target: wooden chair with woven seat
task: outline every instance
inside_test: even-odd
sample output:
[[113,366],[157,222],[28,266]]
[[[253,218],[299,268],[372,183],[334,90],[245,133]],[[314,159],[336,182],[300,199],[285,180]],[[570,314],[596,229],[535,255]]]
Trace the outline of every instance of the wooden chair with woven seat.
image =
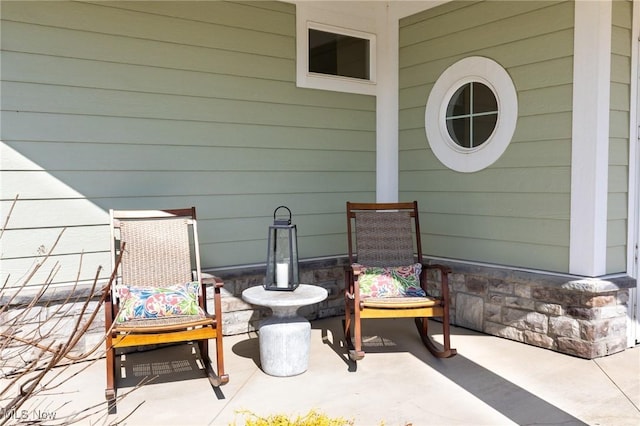
[[[114,270],[107,290],[109,294],[105,303],[107,383],[105,394],[111,412],[115,412],[117,392],[116,379],[117,350],[124,348],[183,342],[197,342],[202,363],[212,385],[217,387],[228,382],[228,376],[224,370],[221,298],[222,281],[216,277],[203,275],[201,271],[195,208],[168,210],[111,210],[111,250],[114,261]],[[213,370],[209,356],[208,339],[215,339],[217,371]],[[206,286],[212,286],[214,306],[214,312],[210,314],[207,308]]]
[[[365,354],[362,344],[361,320],[371,318],[415,318],[415,322],[422,340],[429,351],[438,358],[447,358],[455,355],[457,351],[450,346],[448,266],[423,264],[418,208],[418,203],[414,201],[405,203],[358,203],[346,202],[349,264],[345,271],[345,318],[343,322],[350,358],[355,361],[361,360]],[[438,345],[428,333],[428,318],[437,317],[442,318],[443,346]],[[439,294],[429,295],[427,283],[427,272],[431,269],[439,269]]]

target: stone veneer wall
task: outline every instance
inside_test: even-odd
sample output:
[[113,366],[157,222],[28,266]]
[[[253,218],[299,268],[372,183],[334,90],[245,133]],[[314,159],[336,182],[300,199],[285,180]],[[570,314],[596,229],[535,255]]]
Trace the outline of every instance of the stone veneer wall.
[[[571,280],[563,277],[442,261],[454,270],[450,276],[451,306],[451,324],[568,354],[590,359],[623,351],[627,345],[627,316],[629,289],[636,286],[635,280],[628,277],[608,280],[588,278]],[[12,318],[21,318],[13,328],[26,334],[46,336],[46,341],[61,339],[69,335],[76,322],[82,303],[72,301],[84,299],[87,293],[67,299],[71,290],[55,289],[41,299],[43,303],[29,309],[29,317],[21,316],[30,300],[29,294],[25,294],[11,301],[12,306],[7,309],[8,295],[0,294],[0,326],[5,333]],[[260,320],[269,314],[269,309],[246,304],[241,297],[242,290],[263,283],[264,267],[222,268],[210,272],[224,279],[222,303],[223,309],[223,334],[228,335],[244,333],[255,330]],[[301,314],[311,320],[344,315],[343,290],[345,257],[301,262],[302,282],[327,287],[329,298],[318,304],[301,308]],[[101,310],[87,333],[77,345],[74,354],[86,352],[100,344],[100,350],[92,353],[91,357],[103,356],[104,314]],[[21,348],[2,347],[0,361],[11,359]],[[433,287],[437,272],[429,276],[429,285]],[[44,318],[55,317],[57,322],[48,322],[43,326]],[[97,302],[90,302],[89,313],[97,307]],[[60,309],[61,301],[67,300],[64,309]],[[452,339],[455,348],[455,335]]]
[[[628,277],[606,280],[595,278],[573,278],[482,266],[443,262],[452,268],[453,272],[450,276],[451,308],[451,320],[455,325],[588,359],[596,358],[622,351],[627,347],[627,313],[630,289],[636,286],[635,280]],[[430,282],[437,278],[435,271],[430,277]]]
[[[31,307],[32,301],[37,294],[37,289],[22,289],[15,298],[12,292],[7,291],[0,294],[0,332],[39,342],[44,345],[65,341],[73,332],[77,324],[79,315],[87,298],[91,299],[80,322],[83,325],[87,323],[91,314],[98,308],[99,294],[92,297],[88,288],[76,289],[69,287],[49,288],[45,294],[40,296],[38,303]],[[259,321],[270,313],[268,308],[256,307],[243,302],[241,296],[242,291],[250,286],[263,285],[264,267],[224,268],[211,271],[225,280],[222,291],[223,327],[223,334],[228,335],[244,333],[255,330]],[[300,266],[301,280],[306,283],[322,286],[328,290],[329,295],[326,300],[318,304],[301,308],[300,313],[311,320],[345,314],[342,292],[344,285],[344,276],[343,271],[346,259],[327,259],[302,262]],[[77,356],[90,352],[88,359],[103,357],[105,353],[105,345],[103,339],[105,331],[104,311],[102,307],[70,355]],[[40,351],[36,348],[26,349],[24,344],[17,340],[10,346],[0,339],[0,364],[5,366],[8,361],[17,359],[18,364],[22,361],[35,358]],[[208,299],[208,305],[211,309],[213,303],[212,294]]]
[[[80,334],[75,331],[86,326],[88,331],[81,335],[77,343],[70,352],[70,356],[92,359],[104,356],[104,344],[103,337],[105,333],[104,312],[99,305],[100,294],[92,295],[89,288],[76,289],[60,287],[50,288],[38,299],[39,303],[33,303],[37,289],[23,289],[15,295],[9,291],[0,292],[0,331],[6,336],[15,336],[39,344],[43,347],[57,348],[57,344],[67,341],[70,336]],[[19,366],[38,357],[42,350],[34,346],[30,346],[18,340],[9,343],[12,339],[0,338],[0,365],[8,369],[13,366]],[[92,322],[90,317],[100,309]]]
[[[591,278],[570,279],[566,277],[450,262],[441,262],[453,268],[449,280],[451,303],[450,322],[454,325],[584,358],[590,359],[623,351],[627,346],[627,311],[630,289],[636,286],[635,280],[628,277],[606,280]],[[257,269],[246,270],[225,270],[213,271],[225,281],[223,300],[223,330],[225,334],[236,334],[255,330],[260,319],[267,315],[268,310],[251,306],[242,301],[241,294],[246,287],[262,284],[263,270]],[[303,308],[301,313],[311,320],[344,314],[342,290],[344,285],[343,269],[347,259],[340,258],[301,264],[303,281],[310,284],[321,285],[329,290],[329,299],[317,305]],[[430,288],[434,288],[438,272],[434,272],[429,276]]]

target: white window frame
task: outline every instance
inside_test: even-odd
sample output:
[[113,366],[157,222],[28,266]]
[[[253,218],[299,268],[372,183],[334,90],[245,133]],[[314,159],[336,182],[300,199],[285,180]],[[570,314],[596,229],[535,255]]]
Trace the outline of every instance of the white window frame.
[[[375,34],[368,32],[326,24],[309,20],[298,22],[297,35],[296,81],[298,87],[371,95],[376,95],[376,74],[377,64],[376,57],[377,47]],[[348,77],[309,72],[309,29],[313,29],[338,34],[369,40],[369,80]]]
[[[425,116],[425,130],[429,144],[434,154],[444,165],[453,170],[460,172],[469,173],[479,171],[491,165],[503,154],[510,142],[515,130],[518,113],[517,93],[514,84],[506,70],[496,62],[488,58],[476,56],[465,58],[455,63],[444,71],[433,86],[426,105]],[[495,129],[491,136],[481,145],[471,148],[463,148],[455,142],[449,134],[446,123],[446,116],[447,108],[452,97],[459,88],[471,82],[479,82],[489,87],[496,97],[498,108],[498,116]]]

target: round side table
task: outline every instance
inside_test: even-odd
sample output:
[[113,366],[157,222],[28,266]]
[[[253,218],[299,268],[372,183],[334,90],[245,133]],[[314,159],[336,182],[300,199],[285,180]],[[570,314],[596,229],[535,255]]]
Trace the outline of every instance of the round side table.
[[278,291],[266,290],[260,285],[243,290],[242,297],[247,303],[271,308],[273,314],[261,322],[259,326],[259,341],[261,366],[264,372],[273,376],[285,377],[301,374],[307,370],[310,344],[310,332],[311,326],[308,320],[297,313],[300,307],[317,303],[326,299],[328,295],[327,290],[318,286],[301,284],[293,291]]

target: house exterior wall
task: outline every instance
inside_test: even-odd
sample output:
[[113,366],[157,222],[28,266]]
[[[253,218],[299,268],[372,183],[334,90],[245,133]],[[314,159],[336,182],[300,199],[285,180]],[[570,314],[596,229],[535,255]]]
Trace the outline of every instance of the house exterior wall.
[[[345,253],[343,206],[347,199],[369,200],[375,197],[375,97],[297,88],[295,82],[295,5],[278,2],[1,2],[2,106],[0,143],[1,217],[7,217],[13,198],[19,197],[2,238],[0,281],[15,285],[29,268],[50,249],[61,229],[66,228],[53,253],[62,266],[53,282],[74,281],[83,251],[81,279],[92,279],[98,265],[104,265],[103,277],[108,276],[109,258],[108,209],[197,207],[204,268],[265,262],[267,228],[277,205],[288,205],[298,226],[300,256],[309,257]],[[41,284],[47,271],[30,282]]]
[[[571,228],[580,212],[570,211],[579,192],[572,183],[572,169],[586,164],[572,164],[572,150],[594,141],[576,139],[573,130],[580,119],[573,111],[575,48],[575,27],[590,28],[577,15],[574,1],[547,2],[451,2],[400,21],[400,198],[418,200],[421,205],[422,226],[427,256],[444,258],[453,269],[450,285],[452,322],[464,327],[590,359],[623,350],[628,345],[629,288],[635,287],[635,280],[622,277],[612,280],[561,275],[571,271],[570,253],[579,248],[571,238]],[[512,139],[504,154],[490,167],[475,173],[458,173],[443,166],[432,153],[424,130],[425,103],[435,82],[448,66],[467,56],[486,56],[501,64],[513,80],[518,96],[518,122]],[[606,217],[595,216],[606,228],[606,274],[627,273],[629,146],[633,2],[614,0],[606,33],[611,33],[610,77],[607,81],[607,120],[605,174]]]
[[[571,209],[571,179],[574,1],[450,2],[400,21],[400,191],[402,199],[417,199],[421,206],[425,252],[432,256],[564,273],[569,272]],[[453,63],[467,56],[485,56],[501,64],[512,78],[518,96],[518,120],[514,135],[504,154],[491,166],[476,173],[459,173],[446,168],[431,152],[424,128],[425,105],[432,87],[442,72]],[[613,2],[611,107],[608,203],[607,273],[626,272],[629,100],[631,41],[631,1]]]
[[[224,277],[223,319],[225,335],[252,330],[265,312],[243,303],[241,290],[261,283],[260,266],[230,267],[263,262],[266,232],[274,207],[284,203],[293,210],[303,258],[345,253],[344,201],[373,201],[376,193],[376,100],[369,96],[303,89],[295,87],[295,5],[275,2],[1,2],[1,53],[0,210],[4,221],[16,194],[20,197],[2,237],[0,279],[14,285],[50,249],[61,229],[66,229],[53,253],[62,266],[54,282],[73,282],[83,254],[81,279],[91,279],[98,265],[109,267],[107,209],[197,206],[204,267]],[[568,271],[571,192],[573,2],[464,2],[454,1],[407,18],[400,22],[400,199],[419,199],[427,255],[559,272]],[[557,277],[450,262],[453,324],[588,358],[623,350],[630,280],[565,281]],[[487,56],[503,64],[515,82],[519,100],[519,119],[513,141],[499,161],[481,173],[465,174],[446,170],[430,152],[424,129],[424,108],[430,89],[444,68],[470,54]],[[612,31],[607,272],[624,271],[629,127],[631,1],[612,2]],[[330,298],[303,313],[310,319],[342,314],[343,257],[303,262],[304,281],[328,288]],[[99,342],[103,328],[96,324],[83,347]],[[43,275],[30,282],[42,283]]]

